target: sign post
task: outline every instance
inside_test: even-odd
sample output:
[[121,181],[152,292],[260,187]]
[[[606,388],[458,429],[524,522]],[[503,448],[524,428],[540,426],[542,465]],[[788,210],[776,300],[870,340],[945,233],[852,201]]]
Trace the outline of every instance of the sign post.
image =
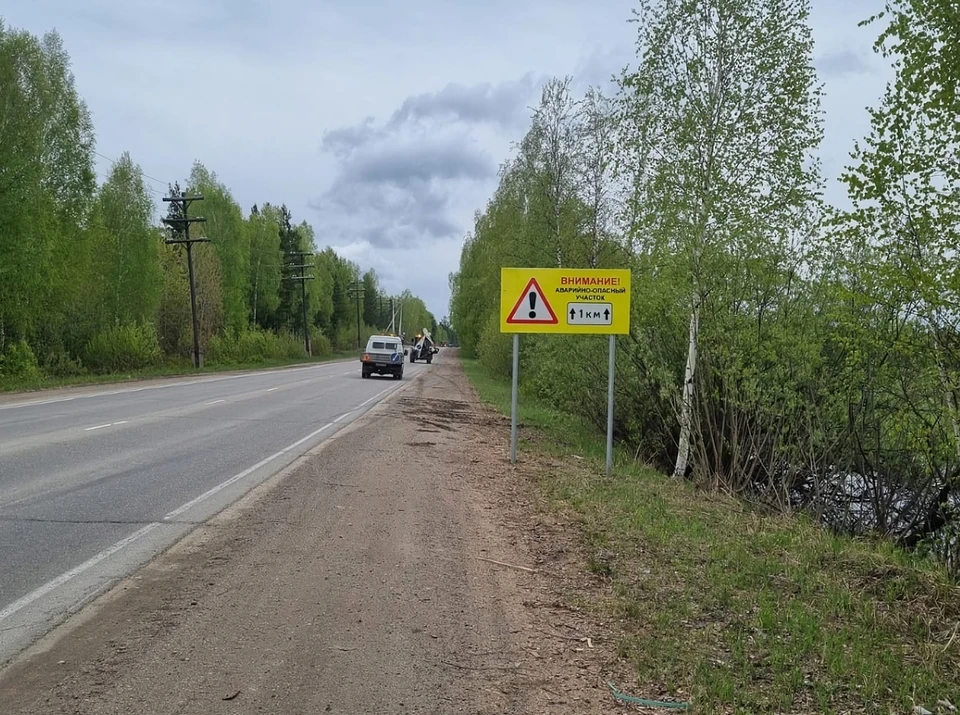
[[513,334],[513,359],[511,409],[511,463],[516,463],[518,403],[519,333],[609,335],[607,407],[607,437],[606,474],[612,475],[615,354],[615,335],[630,333],[631,271],[623,269],[501,268],[500,332]]

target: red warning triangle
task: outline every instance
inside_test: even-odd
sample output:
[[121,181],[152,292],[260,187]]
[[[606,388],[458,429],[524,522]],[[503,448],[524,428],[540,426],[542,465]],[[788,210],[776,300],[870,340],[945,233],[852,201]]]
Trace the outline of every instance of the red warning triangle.
[[535,278],[531,278],[527,285],[522,292],[517,302],[506,321],[507,324],[555,324],[559,322],[557,317]]

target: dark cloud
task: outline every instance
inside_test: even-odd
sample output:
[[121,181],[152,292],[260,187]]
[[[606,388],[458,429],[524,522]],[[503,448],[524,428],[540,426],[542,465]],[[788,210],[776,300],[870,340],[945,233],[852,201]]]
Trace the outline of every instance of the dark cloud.
[[468,86],[451,82],[439,91],[408,97],[394,113],[388,123],[389,128],[397,128],[409,122],[431,119],[472,123],[490,123],[508,128],[528,120],[527,105],[535,96],[544,78],[537,79],[532,72],[517,80],[503,82],[498,84],[484,83]]
[[862,54],[858,54],[849,49],[845,49],[824,54],[815,60],[815,64],[819,72],[827,76],[840,77],[853,74],[867,74],[872,73],[872,69],[867,63]]
[[451,215],[450,194],[434,180],[414,177],[405,177],[402,181],[369,181],[361,179],[341,179],[312,206],[320,213],[324,233],[334,233],[341,241],[345,238],[366,242],[377,248],[401,249],[414,247],[430,241],[455,237],[462,231]]
[[529,105],[536,101],[538,92],[546,78],[536,78],[532,72],[519,79],[496,84],[484,83],[469,86],[453,83],[436,92],[414,95],[407,98],[384,125],[378,127],[371,116],[356,125],[338,128],[324,133],[321,146],[322,150],[343,159],[358,149],[375,142],[389,140],[407,128],[425,120],[433,120],[441,124],[491,124],[509,130],[525,127],[529,120]]
[[469,127],[487,123],[511,131],[521,122],[527,122],[526,107],[537,90],[537,82],[530,73],[517,81],[470,86],[451,84],[436,92],[411,96],[380,126],[370,117],[357,124],[325,132],[321,148],[338,160],[337,174],[331,188],[311,205],[320,212],[321,232],[368,243],[376,248],[411,248],[438,240],[457,238],[462,232],[459,221],[454,219],[450,193],[465,182],[475,184],[495,179],[497,168],[491,158],[469,141]]
[[355,149],[384,136],[384,131],[374,126],[374,121],[373,117],[367,117],[364,121],[356,125],[336,129],[325,132],[322,141],[322,149],[342,158],[348,156]]
[[431,142],[401,145],[388,144],[378,151],[367,151],[343,167],[342,178],[349,182],[390,183],[403,186],[415,181],[462,179],[481,180],[495,175],[496,168],[488,157],[464,145],[463,141],[450,141],[441,143]]

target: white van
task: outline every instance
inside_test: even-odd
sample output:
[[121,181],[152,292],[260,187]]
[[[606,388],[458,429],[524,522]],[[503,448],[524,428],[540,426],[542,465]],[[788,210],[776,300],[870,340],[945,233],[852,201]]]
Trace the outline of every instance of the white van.
[[404,370],[404,356],[409,352],[403,348],[401,337],[386,335],[373,335],[369,339],[364,352],[361,357],[362,369],[362,378],[369,378],[372,374],[385,375],[392,375],[396,379],[402,379]]

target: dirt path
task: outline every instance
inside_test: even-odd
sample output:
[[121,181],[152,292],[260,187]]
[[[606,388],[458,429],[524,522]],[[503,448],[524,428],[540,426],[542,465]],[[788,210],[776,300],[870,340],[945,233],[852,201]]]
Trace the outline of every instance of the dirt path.
[[[421,378],[324,445],[304,462],[258,489],[80,613],[0,673],[0,702],[4,713],[83,714],[132,713],[207,714],[230,713],[621,713],[604,689],[604,672],[617,666],[614,643],[558,594],[584,584],[580,569],[558,526],[532,508],[522,480],[508,467],[505,421],[479,406],[452,353]],[[419,399],[431,406],[429,420],[413,421],[407,416]],[[534,573],[481,559],[538,569]]]

